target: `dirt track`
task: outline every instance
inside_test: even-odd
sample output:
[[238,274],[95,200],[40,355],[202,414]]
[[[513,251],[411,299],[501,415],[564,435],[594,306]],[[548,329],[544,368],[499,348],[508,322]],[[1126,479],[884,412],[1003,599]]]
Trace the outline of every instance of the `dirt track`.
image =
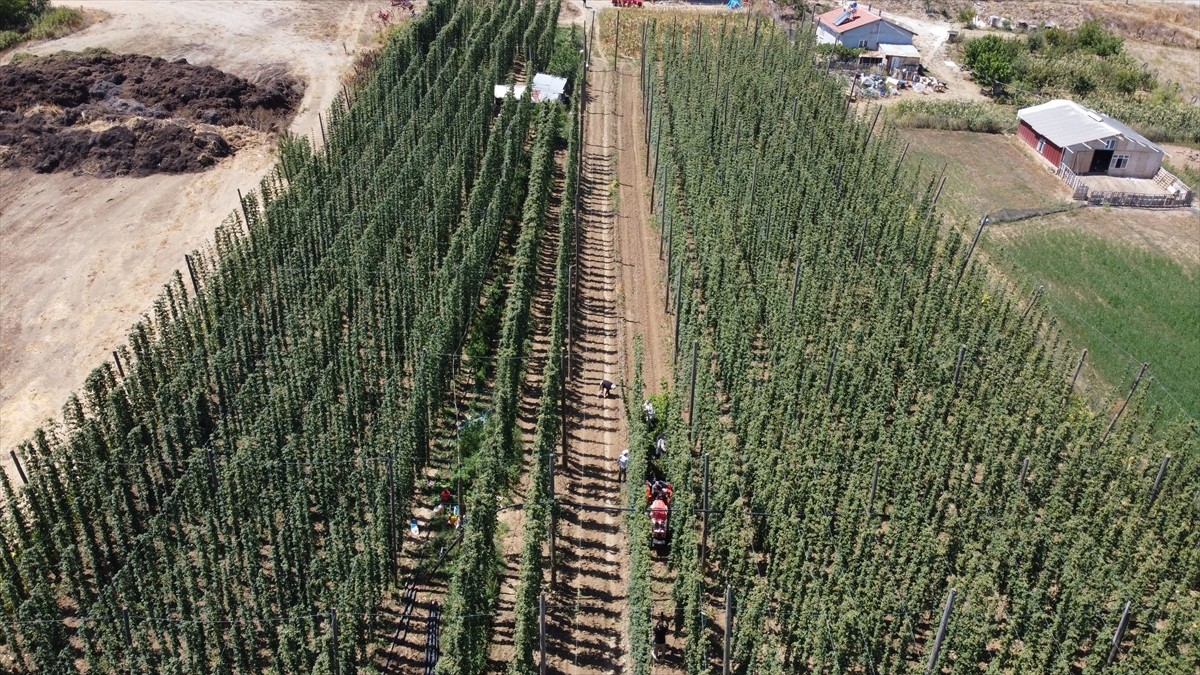
[[[181,266],[183,255],[207,242],[215,226],[237,206],[237,190],[250,191],[273,163],[273,144],[264,138],[249,139],[236,156],[201,174],[108,179],[10,170],[0,171],[0,193],[5,196],[0,216],[0,451],[1,462],[15,479],[7,452],[46,418],[57,417],[65,398],[123,340],[130,325],[147,311],[172,272]],[[371,44],[375,11],[388,4],[383,0],[212,0],[204,2],[161,0],[75,0],[70,4],[105,10],[109,18],[60,40],[21,46],[20,50],[41,54],[100,46],[118,53],[135,52],[169,59],[185,58],[194,65],[210,65],[249,79],[280,64],[307,84],[291,131],[319,138],[317,113],[325,110],[341,87],[340,79],[360,49]]]

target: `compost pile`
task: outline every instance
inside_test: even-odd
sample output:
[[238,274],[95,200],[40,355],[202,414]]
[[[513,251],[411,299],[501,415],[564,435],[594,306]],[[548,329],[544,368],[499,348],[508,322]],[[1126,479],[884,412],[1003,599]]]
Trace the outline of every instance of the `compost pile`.
[[203,170],[235,151],[228,137],[235,128],[274,132],[286,128],[302,96],[303,84],[281,71],[266,73],[255,83],[209,66],[194,66],[181,59],[173,61],[141,55],[102,53],[62,53],[0,67],[0,165],[11,168],[22,167],[41,173],[68,171],[106,176],[193,172]]

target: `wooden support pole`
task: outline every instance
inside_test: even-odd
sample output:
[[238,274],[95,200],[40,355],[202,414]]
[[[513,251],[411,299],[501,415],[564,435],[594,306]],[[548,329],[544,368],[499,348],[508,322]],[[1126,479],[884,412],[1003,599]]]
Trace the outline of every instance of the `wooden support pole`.
[[706,452],[702,458],[702,472],[703,480],[701,504],[702,504],[701,541],[699,560],[699,567],[702,580],[705,574],[706,556],[707,551],[709,512],[710,508],[709,503],[709,457]]
[[1158,496],[1161,485],[1167,471],[1171,459],[1171,455],[1165,455],[1162,461],[1149,496],[1147,508],[1151,507]]
[[690,426],[694,436],[695,424],[695,409],[694,411],[697,370],[697,359],[698,341],[693,340],[691,354],[691,367],[689,393],[688,417]]
[[1098,445],[1102,445],[1106,441],[1120,416],[1126,408],[1129,402],[1136,391],[1150,363],[1143,363],[1139,372],[1133,383],[1129,392],[1116,412],[1111,419]]
[[539,675],[546,675],[546,600],[544,592],[539,595],[539,649],[540,653],[539,660]]
[[797,257],[792,287],[790,305],[790,311],[794,311],[796,299],[803,268],[803,261],[797,252]]
[[869,517],[873,515],[873,504],[876,494],[881,461],[882,460],[876,459],[874,465],[873,473],[870,492],[867,509],[867,514]]
[[331,633],[330,656],[330,663],[332,675],[339,675],[339,668],[338,647],[339,639],[338,632],[337,613],[335,608],[330,608],[329,616]]
[[[619,8],[615,14],[615,25],[614,50],[613,63],[614,71],[617,70],[617,61],[619,57],[619,43],[621,20],[620,10]],[[619,75],[616,80],[619,84]]]
[[986,216],[981,218],[976,232],[969,247],[956,281],[956,287],[959,282],[967,269],[971,258],[984,228],[989,221],[988,217]]
[[1019,477],[1019,487],[1024,489],[1029,465],[1029,458],[1025,457],[1023,460],[1021,469]]
[[931,675],[934,670],[952,610],[957,590],[951,589],[948,595],[947,600],[927,666],[925,670],[925,675]]
[[196,273],[195,268],[190,255],[186,254],[184,256],[186,269],[187,268],[192,285],[194,293],[198,298],[200,294],[198,277]]
[[322,139],[322,147],[324,148],[328,145],[326,135],[325,128],[323,123],[323,119],[322,115],[318,111],[318,118],[320,131]]
[[21,480],[23,485],[28,485],[28,480],[26,474],[19,460],[15,450],[10,450],[10,456]]
[[832,378],[838,354],[838,346],[834,345],[830,358],[827,373],[827,378],[824,387],[824,393],[828,394],[831,386]]
[[966,350],[966,345],[960,345],[956,359],[955,370],[953,378],[953,383],[957,389],[957,387],[960,381],[961,372]]
[[128,608],[123,606],[121,609],[121,615],[123,632],[127,647],[132,649],[133,645],[133,641],[131,629],[131,625]]
[[112,353],[113,359],[118,373],[123,380],[126,376],[123,367],[121,363],[119,355],[117,351],[113,349]]
[[677,365],[681,325],[682,301],[681,283],[682,271],[682,265],[679,274],[680,286],[677,287],[675,313],[675,322],[673,338],[673,364]]
[[394,470],[394,453],[389,451],[387,455],[387,461],[388,501],[389,505],[388,520],[389,565],[392,581],[398,580],[397,550],[396,544],[397,534],[395,518],[396,512]]
[[1131,602],[1127,602],[1124,607],[1122,614],[1111,641],[1111,646],[1105,662],[1105,666],[1112,664],[1116,657],[1128,625]]
[[1068,391],[1064,396],[1062,400],[1062,404],[1065,405],[1073,391],[1077,380],[1087,355],[1088,351],[1085,347],[1082,351],[1074,371]]
[[251,221],[248,210],[245,205],[245,201],[240,189],[237,190],[239,205],[241,208],[245,223],[247,232],[249,232],[251,224]]
[[722,671],[723,675],[729,675],[731,671],[731,638],[733,622],[733,608],[732,587],[727,584],[725,595],[725,628],[724,633],[723,666]]
[[1036,303],[1040,296],[1044,288],[1040,283],[1031,294],[1028,304],[1022,315],[1022,320],[1027,318],[1032,308]]
[[568,370],[569,358],[567,354],[562,354],[563,366],[563,373],[559,389],[560,452],[562,467],[567,469],[567,435],[566,426],[565,395]]
[[557,586],[556,550],[557,514],[557,503],[553,502],[550,507],[549,532],[549,553],[550,583],[552,589]]

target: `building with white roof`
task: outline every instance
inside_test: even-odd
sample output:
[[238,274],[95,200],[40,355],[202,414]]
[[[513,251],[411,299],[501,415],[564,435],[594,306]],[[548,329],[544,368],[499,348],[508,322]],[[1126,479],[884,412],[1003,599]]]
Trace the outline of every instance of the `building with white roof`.
[[1017,113],[1019,119],[1018,136],[1056,168],[1064,167],[1078,175],[1098,174],[1134,178],[1152,178],[1158,173],[1164,154],[1162,149],[1122,122],[1069,100],[1058,99],[1023,109]]

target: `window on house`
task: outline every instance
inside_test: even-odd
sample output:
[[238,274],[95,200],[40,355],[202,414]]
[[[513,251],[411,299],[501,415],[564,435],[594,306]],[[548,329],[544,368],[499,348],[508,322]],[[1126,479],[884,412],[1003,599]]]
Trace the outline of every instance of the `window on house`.
[[866,48],[867,46],[867,40],[863,39],[865,40],[859,40],[858,47],[861,48]]
[[1046,143],[1044,138],[1039,138],[1037,144],[1036,150],[1039,154],[1042,153]]
[[1115,139],[1109,139],[1105,141],[1104,150],[1113,150],[1115,147]]
[[1130,156],[1126,154],[1118,154],[1113,156],[1111,168],[1114,169],[1122,169],[1127,167]]

